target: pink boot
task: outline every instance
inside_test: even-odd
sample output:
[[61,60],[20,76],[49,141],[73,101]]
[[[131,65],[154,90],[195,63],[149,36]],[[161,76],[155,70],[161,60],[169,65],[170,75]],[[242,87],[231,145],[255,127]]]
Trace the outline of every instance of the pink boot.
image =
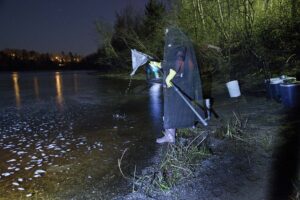
[[157,139],[156,142],[160,144],[168,142],[166,143],[174,143],[175,141],[175,129],[166,129],[165,131],[165,135],[162,137]]

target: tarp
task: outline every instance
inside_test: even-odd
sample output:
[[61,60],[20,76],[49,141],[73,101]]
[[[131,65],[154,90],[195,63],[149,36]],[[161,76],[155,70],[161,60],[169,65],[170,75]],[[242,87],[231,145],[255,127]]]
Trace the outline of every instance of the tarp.
[[130,75],[133,76],[138,68],[146,63],[149,59],[153,59],[152,57],[148,55],[138,51],[134,49],[131,49],[132,61],[132,68],[133,70]]
[[[204,112],[199,108],[196,109],[197,114],[201,117],[199,118],[184,99],[194,100],[201,105],[203,103],[201,79],[200,80],[199,66],[197,62],[195,51],[191,41],[183,31],[175,27],[169,27],[165,37],[164,56],[164,62],[162,63],[162,67],[164,74],[164,81],[172,68],[177,73],[172,81],[175,86],[179,88],[180,94],[172,88],[164,88],[164,129],[177,128],[183,128],[192,127],[202,116],[204,119]],[[181,98],[181,94],[186,97],[185,98]]]

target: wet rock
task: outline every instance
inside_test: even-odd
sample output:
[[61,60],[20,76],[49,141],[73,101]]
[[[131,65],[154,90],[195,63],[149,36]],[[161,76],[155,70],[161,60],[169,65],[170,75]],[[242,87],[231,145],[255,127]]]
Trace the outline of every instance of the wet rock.
[[2,173],[2,176],[7,177],[13,174],[9,172],[4,172],[6,173]]
[[45,174],[47,172],[44,170],[39,169],[34,172],[35,175],[40,174]]
[[13,182],[12,185],[17,186],[21,185],[17,182]]

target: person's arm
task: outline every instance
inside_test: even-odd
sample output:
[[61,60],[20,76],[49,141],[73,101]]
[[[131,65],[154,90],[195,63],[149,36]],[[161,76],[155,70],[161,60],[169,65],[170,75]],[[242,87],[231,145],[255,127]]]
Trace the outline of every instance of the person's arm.
[[161,62],[151,61],[149,63],[150,66],[155,68],[156,67],[160,69],[161,69]]
[[165,81],[168,88],[172,87],[173,86],[172,81],[174,77],[175,77],[178,72],[183,71],[184,63],[186,55],[186,50],[184,46],[177,51],[176,56],[175,64],[174,68],[172,68],[170,69]]
[[173,86],[172,81],[171,83],[172,79],[176,76],[176,71],[172,69],[171,70],[170,68],[169,73],[166,78],[165,83],[166,81],[167,88],[169,88]]

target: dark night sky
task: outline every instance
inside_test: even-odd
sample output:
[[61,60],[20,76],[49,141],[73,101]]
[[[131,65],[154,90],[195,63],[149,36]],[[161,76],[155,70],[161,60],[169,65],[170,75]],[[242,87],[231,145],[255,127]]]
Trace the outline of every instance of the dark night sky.
[[82,55],[86,55],[95,52],[99,44],[99,39],[94,24],[97,19],[102,19],[113,22],[115,18],[115,13],[120,11],[128,5],[130,5],[137,10],[142,11],[147,0],[0,0],[0,50],[7,48],[11,48],[33,50],[45,53],[47,52],[51,53],[63,51],[67,53],[71,51]]

